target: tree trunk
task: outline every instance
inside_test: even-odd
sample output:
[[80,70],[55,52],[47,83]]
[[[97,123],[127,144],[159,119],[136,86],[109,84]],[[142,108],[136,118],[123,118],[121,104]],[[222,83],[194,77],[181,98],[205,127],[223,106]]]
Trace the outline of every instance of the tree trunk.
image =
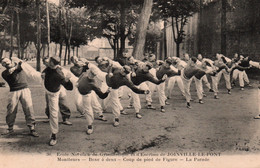
[[50,27],[49,12],[49,5],[47,1],[47,0],[46,1],[46,10],[47,24],[47,33],[48,31],[47,36],[48,36],[47,39],[47,55],[49,58],[49,51],[50,37]]
[[70,44],[68,44],[68,64],[69,66],[71,62],[70,61]]
[[64,61],[64,66],[66,66],[67,53],[68,47],[68,43],[66,42],[65,52]]
[[119,40],[117,40],[119,39],[115,40],[115,44],[116,54],[116,58],[117,60],[120,56],[120,53]]
[[163,37],[164,41],[164,59],[166,59],[168,55],[167,52],[167,33],[166,35],[167,22],[168,21],[164,20],[164,39]]
[[0,47],[1,48],[0,59],[3,57],[4,50],[6,50],[6,31],[4,27],[4,31],[3,29],[4,33],[3,46]]
[[4,49],[1,49],[0,52],[0,60],[3,56],[3,53]]
[[45,57],[45,53],[46,47],[47,44],[43,44],[43,50],[42,57],[44,58]]
[[41,37],[41,28],[40,23],[41,25],[40,20],[41,22],[40,15],[40,0],[36,0],[36,5],[37,21],[37,61],[36,70],[40,72],[41,70],[41,63],[40,65],[41,58],[40,53]]
[[126,0],[121,0],[120,6],[121,4],[120,13],[120,46],[119,55],[116,57],[120,56],[118,57],[122,57],[122,53],[125,48],[125,28],[126,12]]
[[9,56],[11,59],[13,52],[13,32],[14,18],[14,11],[13,9],[11,16],[11,20],[10,35],[10,39],[11,37],[10,42],[10,56]]
[[77,46],[76,52],[76,56],[79,57],[78,54],[78,48]]
[[179,57],[180,57],[180,43],[176,43],[176,56]]
[[199,8],[198,23],[197,36],[198,40],[197,44],[198,54],[201,54],[202,50],[201,52],[202,48],[201,50],[202,46],[201,48],[202,40],[202,36],[203,32],[201,31],[202,27],[202,7],[203,3],[202,1],[204,0],[200,0],[199,3]]
[[146,37],[146,33],[149,20],[151,13],[153,2],[153,0],[144,0],[144,2],[141,14],[139,18],[139,20],[137,26],[136,38],[135,40],[133,54],[134,58],[139,59],[141,60],[143,56],[144,46]]
[[62,34],[62,19],[61,21],[62,17],[62,13],[61,9],[62,11],[62,6],[63,0],[59,0],[59,31],[60,45],[60,51],[59,56],[61,59],[62,49],[62,44],[63,40],[61,39],[63,39]]
[[70,23],[69,32],[68,45],[68,64],[70,64],[70,43],[72,35],[72,23],[70,18]]
[[18,54],[18,58],[21,58],[21,53],[20,55],[21,51],[20,38],[20,22],[19,11],[16,11],[17,17],[17,38],[18,52],[17,50]]
[[226,12],[227,4],[227,0],[221,0],[222,9],[221,12],[221,54],[226,55]]
[[60,47],[59,56],[61,60],[62,54],[62,40],[60,40]]
[[22,46],[21,51],[21,59],[24,59],[24,48]]
[[58,51],[57,47],[58,49],[58,44],[55,44],[55,55],[57,55],[57,49]]

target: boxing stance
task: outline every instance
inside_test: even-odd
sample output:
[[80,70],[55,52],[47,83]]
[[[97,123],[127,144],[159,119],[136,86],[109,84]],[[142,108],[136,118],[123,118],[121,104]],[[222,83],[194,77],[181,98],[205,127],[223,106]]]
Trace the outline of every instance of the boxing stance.
[[[186,100],[187,106],[187,108],[191,108],[190,102],[191,98],[190,90],[190,86],[192,79],[193,76],[195,76],[195,78],[199,79],[204,75],[208,73],[213,73],[213,69],[209,70],[203,70],[200,68],[196,66],[197,59],[196,57],[192,57],[188,62],[187,66],[182,70],[181,76],[183,81],[185,93]],[[197,85],[197,89],[198,88],[201,86]],[[199,94],[201,93],[200,91]]]
[[[174,67],[172,65],[172,59],[170,58],[168,58],[164,61],[157,61],[159,66],[156,71],[156,78],[159,80],[163,80],[164,76],[171,77],[176,75],[180,75],[180,71]],[[169,105],[169,103],[167,101],[166,102],[167,98],[165,94],[165,82],[163,82],[158,85],[156,85],[157,91],[158,91],[159,101],[161,108],[161,112],[165,112],[165,105]],[[151,94],[153,91],[154,90],[151,90]],[[149,88],[152,89],[154,88]],[[149,96],[151,96],[150,94]]]
[[96,82],[95,78],[98,74],[99,73],[95,67],[94,66],[96,65],[90,65],[92,66],[88,66],[88,70],[85,72],[83,72],[79,78],[78,83],[78,90],[82,97],[82,101],[83,111],[86,117],[87,123],[87,134],[92,134],[93,132],[93,126],[92,126],[94,118],[93,110],[97,113],[99,114],[99,119],[106,121],[106,120],[103,115],[103,111],[101,106],[98,102],[95,93],[94,95],[94,91],[101,99],[105,99],[108,95],[109,94],[109,90],[104,93],[103,93],[97,85],[97,80]]
[[0,60],[2,66],[6,68],[7,69],[2,72],[2,75],[3,79],[7,82],[10,88],[10,91],[8,95],[8,102],[7,109],[6,122],[8,126],[8,130],[7,134],[11,134],[14,132],[13,127],[15,122],[16,116],[18,109],[18,105],[19,101],[21,102],[22,106],[25,116],[26,123],[29,128],[30,132],[30,135],[37,137],[39,136],[37,132],[35,130],[35,124],[36,126],[34,112],[32,101],[30,88],[29,90],[28,85],[28,84],[26,75],[21,66],[22,62],[16,63],[8,58],[4,58]]
[[[180,75],[175,75],[177,76],[170,77],[168,81],[167,90],[167,98],[170,99],[172,94],[173,89],[176,81],[177,83],[179,88],[183,96],[185,97],[184,86],[183,87],[183,82]],[[172,57],[174,67],[181,71],[181,70],[187,66],[187,63],[179,58],[177,57]]]
[[100,63],[99,68],[104,72],[108,72],[103,81],[106,81],[107,86],[112,88],[110,93],[108,97],[104,100],[106,100],[106,105],[109,103],[112,109],[112,113],[113,113],[115,117],[114,120],[114,127],[119,126],[120,108],[121,103],[118,97],[118,90],[121,86],[125,86],[124,85],[128,87],[133,91],[138,94],[146,94],[150,91],[146,90],[147,91],[139,89],[127,78],[127,74],[131,73],[130,72],[130,67],[128,66],[123,66],[123,68],[112,67],[114,66],[107,60],[105,60]]
[[[158,85],[165,81],[165,79],[159,80],[150,73],[149,71],[152,67],[151,63],[147,62],[145,63],[135,60],[133,63],[133,68],[135,72],[130,73],[130,76],[131,80],[136,87],[137,87],[144,90],[149,90],[148,85],[147,87],[146,81],[148,81],[157,85]],[[135,93],[132,90],[131,94],[132,92],[133,106],[134,108],[136,113],[136,117],[140,119],[142,117],[139,113],[141,107],[139,95]]]
[[49,109],[50,111],[50,126],[52,134],[50,140],[49,145],[54,146],[57,142],[57,134],[59,130],[58,125],[58,119],[59,103],[59,99],[61,92],[60,93],[61,85],[63,85],[67,90],[71,90],[73,89],[73,85],[69,79],[65,77],[63,72],[59,65],[60,61],[60,57],[50,57],[49,66],[45,68],[43,72],[44,76],[44,85],[47,93]]

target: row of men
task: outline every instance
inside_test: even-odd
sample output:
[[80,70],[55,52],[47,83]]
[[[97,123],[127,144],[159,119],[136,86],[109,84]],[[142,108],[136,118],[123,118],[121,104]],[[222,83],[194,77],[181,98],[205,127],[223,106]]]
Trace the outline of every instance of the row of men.
[[[140,61],[128,56],[124,51],[122,59],[117,62],[104,57],[96,57],[97,66],[84,59],[78,60],[77,56],[71,58],[74,65],[69,71],[59,65],[60,61],[59,57],[51,57],[43,60],[46,67],[42,73],[38,72],[26,63],[20,60],[13,61],[7,58],[2,58],[1,63],[6,69],[2,74],[3,78],[6,80],[10,87],[10,92],[8,101],[6,121],[8,128],[8,133],[12,133],[17,111],[18,101],[21,101],[25,115],[26,122],[29,127],[31,135],[37,137],[38,135],[35,129],[35,120],[30,91],[26,79],[29,78],[42,84],[46,91],[47,111],[50,119],[51,137],[49,144],[52,146],[57,143],[58,123],[58,111],[62,111],[63,124],[72,125],[68,122],[69,114],[66,115],[66,111],[70,112],[66,106],[66,94],[65,89],[70,90],[75,90],[76,107],[80,113],[86,117],[87,123],[87,134],[93,133],[93,121],[94,119],[93,110],[99,114],[99,119],[106,121],[103,112],[109,105],[114,115],[114,126],[119,126],[119,119],[120,115],[125,113],[119,99],[119,95],[120,87],[126,85],[131,91],[132,105],[135,111],[137,118],[142,118],[140,111],[141,107],[139,94],[145,94],[148,109],[155,109],[152,105],[152,95],[156,88],[159,97],[160,111],[165,112],[165,105],[168,104],[165,92],[165,81],[168,77],[168,90],[171,91],[176,80],[186,99],[187,107],[191,108],[190,103],[191,99],[190,90],[190,86],[192,79],[194,79],[199,99],[199,103],[203,103],[202,99],[203,97],[202,80],[206,78],[206,74],[211,74],[213,90],[216,98],[218,98],[218,84],[222,74],[224,74],[228,91],[231,95],[231,87],[227,77],[230,72],[238,70],[238,74],[251,66],[259,67],[259,63],[254,62],[246,58],[240,59],[235,62],[220,54],[217,54],[217,60],[191,58],[186,62],[176,57],[172,57],[168,58],[164,61],[156,61],[153,54],[149,56],[149,60]],[[97,95],[102,101],[97,100]],[[248,66],[244,66],[246,61]]]

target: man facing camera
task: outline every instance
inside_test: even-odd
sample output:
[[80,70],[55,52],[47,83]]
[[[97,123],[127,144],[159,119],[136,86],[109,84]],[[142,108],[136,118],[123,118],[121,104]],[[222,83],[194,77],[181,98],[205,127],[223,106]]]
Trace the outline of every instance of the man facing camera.
[[61,92],[61,84],[65,89],[69,90],[73,90],[73,85],[69,79],[69,77],[65,77],[64,73],[62,71],[61,67],[59,66],[60,60],[60,58],[55,56],[56,57],[50,57],[48,68],[47,66],[42,73],[44,78],[44,84],[46,91],[48,99],[48,103],[50,114],[50,126],[52,134],[51,137],[49,145],[54,146],[57,142],[56,136],[58,132],[58,121],[59,103],[59,99]]
[[13,127],[15,122],[16,116],[18,109],[18,102],[20,101],[22,105],[22,106],[25,116],[26,123],[29,128],[30,132],[30,135],[37,137],[39,136],[35,130],[35,119],[34,112],[31,95],[30,89],[28,88],[28,84],[27,80],[26,75],[21,66],[21,63],[16,63],[11,60],[8,58],[4,58],[0,60],[2,66],[6,68],[7,69],[2,72],[2,75],[3,79],[7,82],[10,88],[10,91],[8,97],[7,113],[6,118],[6,122],[8,126],[8,130],[7,134],[10,134],[14,132]]

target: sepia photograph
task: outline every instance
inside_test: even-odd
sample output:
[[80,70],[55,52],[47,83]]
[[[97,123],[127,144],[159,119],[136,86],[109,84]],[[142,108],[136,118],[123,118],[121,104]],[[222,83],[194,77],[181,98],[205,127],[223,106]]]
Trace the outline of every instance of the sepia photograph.
[[260,168],[260,9],[260,0],[0,0],[0,167],[11,168],[102,168],[244,168]]

